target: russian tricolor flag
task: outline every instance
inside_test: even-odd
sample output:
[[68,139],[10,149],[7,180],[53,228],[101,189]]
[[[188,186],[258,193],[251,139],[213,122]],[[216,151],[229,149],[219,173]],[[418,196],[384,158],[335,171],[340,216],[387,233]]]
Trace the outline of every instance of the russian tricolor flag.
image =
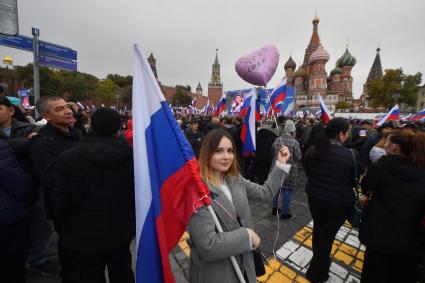
[[270,96],[270,104],[275,113],[280,113],[282,109],[282,105],[284,100],[285,100],[287,89],[287,81],[286,76],[272,92]]
[[[255,140],[256,135],[255,124],[257,111],[256,108],[256,90],[257,89],[253,88],[245,99],[244,103],[241,109],[242,110],[246,111],[246,115],[244,117],[244,121],[241,132],[241,139],[243,143],[242,155],[246,156],[250,156],[254,152],[256,148],[256,138]],[[244,109],[245,104],[248,105]]]
[[415,115],[414,114],[413,120],[416,121],[420,121],[418,120],[423,121],[425,118],[425,108],[423,109]]
[[191,147],[179,127],[160,89],[143,52],[135,44],[134,48],[135,64],[133,83],[133,115],[135,191],[136,203],[136,249],[137,253],[136,266],[136,282],[143,283],[147,282],[151,283],[174,282],[174,277],[170,267],[169,254],[184,232],[194,210],[201,205],[199,199],[209,194],[208,189],[200,178],[198,164]]
[[296,88],[292,86],[287,86],[286,89],[286,93],[284,101],[282,102],[281,111],[281,115],[287,117],[293,117],[295,113],[295,100]]
[[322,97],[319,92],[318,95],[317,93],[319,99],[320,105],[321,116],[322,122],[326,125],[332,118],[331,119],[331,114]]
[[383,122],[390,121],[399,120],[400,118],[400,110],[398,104],[397,104],[384,116],[379,120],[376,124],[378,127],[385,123]]
[[191,104],[194,108],[196,105],[196,98],[195,96],[191,102]]
[[220,100],[217,104],[214,110],[213,116],[218,116],[226,110],[226,94],[223,94]]

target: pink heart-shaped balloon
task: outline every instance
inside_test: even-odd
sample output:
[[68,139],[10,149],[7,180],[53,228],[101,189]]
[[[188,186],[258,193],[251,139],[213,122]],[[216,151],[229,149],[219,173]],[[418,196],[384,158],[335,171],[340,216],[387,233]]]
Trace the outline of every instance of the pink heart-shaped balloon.
[[268,45],[250,53],[244,56],[237,60],[235,64],[235,69],[238,74],[242,79],[251,84],[261,86],[266,86],[273,76],[276,70],[279,60],[279,53],[276,47],[272,45]]

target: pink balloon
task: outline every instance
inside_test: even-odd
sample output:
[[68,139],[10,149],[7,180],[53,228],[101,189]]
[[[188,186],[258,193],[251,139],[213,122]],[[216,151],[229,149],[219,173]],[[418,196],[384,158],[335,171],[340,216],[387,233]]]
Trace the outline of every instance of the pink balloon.
[[244,56],[237,60],[235,64],[235,69],[238,74],[242,79],[251,84],[261,86],[266,86],[273,76],[276,70],[279,60],[279,53],[276,47],[272,45],[269,45],[264,47],[250,53]]

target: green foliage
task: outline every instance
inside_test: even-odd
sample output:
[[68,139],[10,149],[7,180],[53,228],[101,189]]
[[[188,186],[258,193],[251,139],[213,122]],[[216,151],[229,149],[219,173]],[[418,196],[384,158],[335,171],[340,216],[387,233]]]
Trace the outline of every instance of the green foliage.
[[176,88],[176,93],[174,97],[173,98],[172,104],[176,106],[187,106],[191,103],[192,99],[192,98],[189,94],[188,96],[188,92],[187,88],[180,86],[177,85]]
[[180,85],[176,85],[176,91],[180,90],[183,91],[190,92],[191,90],[191,86],[189,85],[184,86]]
[[113,81],[109,79],[104,79],[106,80],[101,80],[97,85],[95,89],[94,94],[95,97],[100,99],[100,101],[106,104],[111,105],[116,101],[117,90],[118,86]]
[[406,75],[401,68],[397,69],[391,69],[385,70],[385,74],[381,80],[373,81],[368,85],[368,93],[372,100],[373,107],[381,107],[390,108],[394,106],[395,98],[395,94],[400,94],[396,102],[410,106],[415,106],[417,98],[417,93],[421,80],[422,74],[419,72],[413,75]]
[[335,109],[349,109],[350,107],[346,101],[338,101],[335,105]]

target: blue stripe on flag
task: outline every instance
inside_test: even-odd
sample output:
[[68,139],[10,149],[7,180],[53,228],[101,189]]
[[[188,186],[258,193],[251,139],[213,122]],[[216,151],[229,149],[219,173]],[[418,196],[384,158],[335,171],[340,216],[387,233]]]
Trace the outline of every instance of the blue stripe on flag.
[[[137,253],[136,274],[137,278],[137,282],[163,282],[162,270],[157,269],[162,266],[155,219],[161,214],[161,201],[160,190],[165,181],[172,175],[184,166],[187,160],[191,160],[194,156],[193,150],[180,129],[167,103],[162,100],[160,109],[151,116],[151,123],[147,128],[145,132],[152,194],[152,202],[145,220],[140,237]],[[163,162],[172,159],[174,162]]]
[[[159,244],[157,237],[157,232],[155,219],[156,219],[154,211],[155,210],[152,203],[151,206],[146,217],[141,234],[139,241],[139,246],[137,252],[136,270],[136,274],[137,282],[142,282],[163,283],[163,270],[158,268],[162,266]],[[153,199],[157,196],[153,195]]]

